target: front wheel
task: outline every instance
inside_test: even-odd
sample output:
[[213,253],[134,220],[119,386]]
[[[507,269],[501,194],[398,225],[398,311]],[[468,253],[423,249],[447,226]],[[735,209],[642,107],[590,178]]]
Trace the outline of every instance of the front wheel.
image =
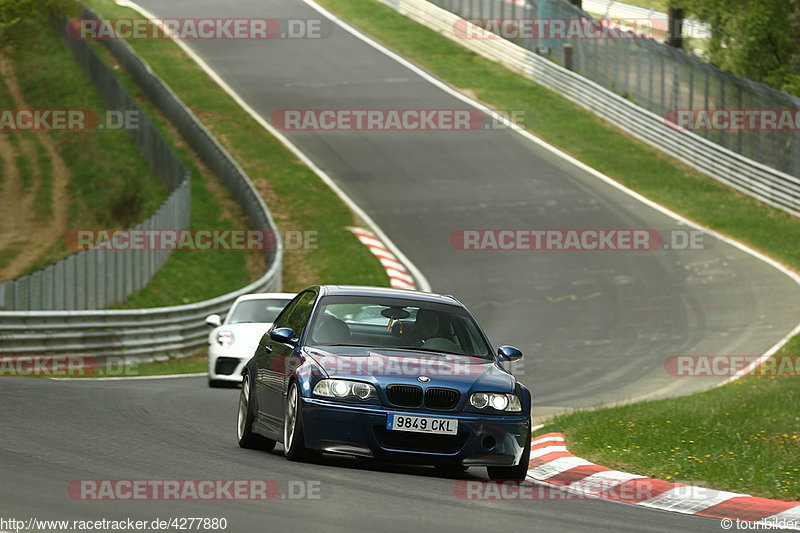
[[253,432],[252,428],[255,416],[255,410],[252,399],[254,390],[249,374],[247,372],[243,378],[242,387],[240,393],[237,422],[237,427],[238,443],[240,447],[250,449],[257,449],[269,451],[274,449],[276,442]]
[[285,413],[284,428],[284,441],[285,455],[288,460],[293,461],[303,460],[309,456],[309,451],[305,448],[300,397],[297,383],[293,382],[290,386],[287,396]]
[[526,443],[522,456],[518,465],[509,467],[487,467],[488,477],[493,480],[516,480],[521,481],[526,478],[530,459],[531,435],[531,424],[529,419],[528,428],[525,441]]

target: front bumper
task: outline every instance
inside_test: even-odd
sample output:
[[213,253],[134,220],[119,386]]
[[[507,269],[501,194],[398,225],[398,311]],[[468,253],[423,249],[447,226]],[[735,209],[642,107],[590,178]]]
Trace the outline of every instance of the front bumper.
[[[492,416],[477,413],[398,409],[371,404],[348,404],[315,398],[301,398],[301,404],[305,444],[307,448],[342,454],[367,457],[395,462],[406,462],[418,464],[461,464],[465,466],[512,466],[518,463],[526,446],[530,446],[530,442],[525,442],[529,433],[529,416],[521,414]],[[458,420],[458,435],[438,435],[386,430],[387,413],[454,419]]]
[[217,381],[227,381],[241,383],[242,379],[242,374],[247,362],[251,356],[240,355],[239,353],[214,347],[209,349],[209,370],[208,368],[209,379]]

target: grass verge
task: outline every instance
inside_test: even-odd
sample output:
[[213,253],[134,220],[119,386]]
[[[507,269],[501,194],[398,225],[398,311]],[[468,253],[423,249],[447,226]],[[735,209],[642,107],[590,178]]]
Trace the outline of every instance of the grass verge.
[[[628,187],[700,223],[749,244],[797,270],[800,266],[800,220],[730,189],[625,134],[557,94],[463,48],[448,39],[373,0],[318,0],[321,4],[454,87],[498,109],[521,111],[526,127],[540,137]],[[787,500],[800,499],[800,442],[798,437],[800,393],[796,380],[789,378],[747,377],[728,385],[687,397],[579,412],[558,417],[538,432],[563,431],[573,452],[595,462],[646,475]],[[800,353],[800,338],[795,338],[780,352],[787,355]]]
[[[99,228],[127,228],[150,216],[167,197],[163,187],[126,133],[120,129],[86,132],[51,132],[70,171],[71,177],[69,189],[70,205],[68,229]],[[176,251],[147,286],[116,307],[137,308],[180,304],[203,300],[241,288],[259,277],[264,271],[264,263],[257,252],[229,253]],[[36,108],[83,108],[105,110],[104,104],[91,83],[55,34],[40,27],[37,33],[29,28],[25,35],[36,36],[35,42],[19,41],[14,54],[21,87],[29,104]],[[227,191],[218,183],[213,193],[215,178],[193,158],[191,152],[183,146],[180,136],[160,117],[161,132],[183,160],[192,175],[192,207],[191,228],[196,229],[229,229],[245,225],[240,207],[228,199]],[[38,218],[47,213],[47,206],[54,201],[50,179],[52,165],[37,140],[35,150],[28,151],[40,174],[33,204]],[[28,271],[34,271],[70,254],[63,241],[59,241]],[[155,108],[139,93],[137,100],[151,117],[155,117]],[[207,282],[215,276],[219,278],[213,285]],[[24,31],[26,22],[14,31]]]
[[[800,500],[800,420],[797,409],[800,404],[800,375],[789,376],[747,376],[724,386],[681,398],[637,403],[625,406],[576,412],[556,417],[536,434],[555,431],[564,433],[571,453],[605,466],[661,479],[792,501]],[[800,339],[796,338],[780,352],[786,356],[800,353]]]
[[754,199],[726,187],[653,148],[636,140],[550,90],[464,48],[436,32],[416,23],[374,0],[318,0],[321,4],[452,86],[496,109],[516,112],[523,117],[522,125],[541,138],[628,187],[701,224],[745,242],[800,271],[800,220],[782,211],[765,206]]
[[[16,277],[38,270],[71,254],[62,238],[53,240],[45,230],[56,212],[64,211],[64,219],[55,222],[67,225],[56,230],[65,231],[70,229],[124,226],[150,216],[166,197],[163,186],[123,131],[55,131],[43,132],[21,131],[2,131],[9,153],[4,154],[5,186],[17,191],[12,198],[9,190],[4,209],[19,210],[21,205],[27,208],[16,220],[26,231],[25,237],[12,244],[16,250],[0,250],[8,256],[23,251],[34,259],[9,276]],[[9,80],[0,81],[0,101],[6,109],[24,108],[39,109],[88,109],[103,113],[107,109],[96,90],[71,57],[58,38],[39,21],[25,20],[11,30],[11,46],[3,50],[15,75],[13,92]],[[53,181],[56,171],[44,144],[52,145],[66,168],[59,168],[58,180],[68,180],[67,197],[53,197]],[[14,188],[10,182],[12,166],[16,167],[20,187]],[[133,190],[134,194],[122,199],[125,190]],[[123,204],[129,209],[123,210],[114,208]],[[66,208],[54,202],[68,202]],[[109,153],[115,153],[115,158],[105,157]]]
[[651,9],[665,13],[667,12],[669,0],[625,0],[624,3],[644,8]]
[[[173,42],[164,40],[137,40],[130,43],[214,135],[251,178],[271,212],[280,231],[307,232],[315,238],[307,245],[284,251],[283,274],[283,289],[292,293],[314,283],[347,283],[388,286],[389,280],[381,264],[347,228],[359,223],[352,213],[326,184],[248,114]],[[88,4],[105,18],[140,16],[132,10],[119,7],[111,0],[88,0]],[[208,286],[211,279],[215,285],[225,275],[224,271],[211,272],[202,277],[189,269],[181,269],[180,274]],[[219,252],[201,252],[207,255]]]
[[[83,366],[66,368],[71,364],[63,361],[53,365],[51,374],[44,372],[34,372],[29,375],[22,375],[16,376],[22,379],[64,378],[77,379],[118,378],[132,378],[184,374],[206,373],[208,369],[208,359],[204,349],[188,357],[143,363],[125,362],[122,358],[112,362],[106,361],[103,366],[82,360],[84,356],[77,356],[76,360],[80,360]],[[0,371],[9,370],[7,360],[5,367],[0,367]],[[4,374],[8,376],[14,374]]]
[[204,373],[208,371],[208,358],[204,350],[192,356],[148,363],[142,363],[125,366],[104,368],[98,368],[96,375],[90,377],[138,377],[183,374]]

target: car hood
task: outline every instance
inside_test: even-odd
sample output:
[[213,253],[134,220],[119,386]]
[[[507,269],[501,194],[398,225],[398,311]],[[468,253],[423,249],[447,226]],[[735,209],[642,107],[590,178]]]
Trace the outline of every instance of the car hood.
[[[347,347],[347,354],[316,348],[306,348],[305,352],[324,372],[329,377],[367,381],[383,386],[391,384],[413,384],[427,386],[455,387],[463,392],[476,391],[513,392],[515,387],[515,378],[499,366],[496,362],[475,357],[414,351],[373,348],[355,348]],[[419,377],[428,378],[428,381],[421,381]]]

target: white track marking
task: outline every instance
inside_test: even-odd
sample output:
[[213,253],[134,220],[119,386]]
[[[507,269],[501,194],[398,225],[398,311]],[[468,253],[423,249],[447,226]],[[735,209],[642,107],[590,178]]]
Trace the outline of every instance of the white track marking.
[[79,378],[59,377],[50,377],[46,379],[60,381],[83,381],[87,382],[100,381],[134,380],[142,380],[165,379],[192,377],[207,376],[208,372],[202,373],[180,374],[163,375],[143,376],[107,377],[92,378],[90,377]]
[[[407,68],[428,82],[457,99],[483,112],[492,116],[514,131],[559,157],[644,204],[682,224],[704,231],[779,270],[800,286],[800,275],[786,266],[758,251],[732,238],[705,227],[647,198],[580,161],[523,128],[518,127],[504,116],[494,113],[492,109],[458,91],[350,25],[312,0],[302,1],[354,36]],[[770,349],[748,367],[717,386],[721,386],[750,372],[757,367],[786,344],[792,336],[800,334],[800,322],[792,331],[773,345]]]
[[[431,286],[423,274],[401,251],[363,209],[358,206],[334,181],[327,173],[320,168],[304,153],[285,136],[270,124],[248,104],[196,53],[180,39],[173,38],[176,44],[204,70],[227,94],[255,120],[275,137],[315,173],[322,181],[328,185],[343,202],[368,226],[405,266],[415,279],[417,290],[431,292]],[[117,5],[130,8],[151,20],[158,19],[155,15],[134,2],[127,0],[116,0]]]
[[[457,99],[483,112],[491,115],[514,131],[559,157],[644,204],[678,222],[693,228],[702,230],[779,270],[800,286],[800,275],[772,258],[732,238],[702,226],[647,198],[578,160],[525,129],[516,127],[507,119],[494,113],[489,107],[461,93],[343,21],[338,17],[312,0],[302,0],[309,6],[355,37],[412,71],[423,79]],[[421,273],[358,205],[343,192],[334,181],[279,131],[274,128],[253,109],[197,54],[180,39],[173,40],[224,90],[261,125],[277,138],[321,178],[370,228],[405,265],[415,278],[420,290],[430,291],[430,285]],[[747,368],[720,384],[725,384],[752,371],[786,344],[790,338],[800,332],[800,322],[792,331],[777,342]],[[117,4],[134,9],[149,19],[156,19],[155,15],[130,0],[117,0]]]

